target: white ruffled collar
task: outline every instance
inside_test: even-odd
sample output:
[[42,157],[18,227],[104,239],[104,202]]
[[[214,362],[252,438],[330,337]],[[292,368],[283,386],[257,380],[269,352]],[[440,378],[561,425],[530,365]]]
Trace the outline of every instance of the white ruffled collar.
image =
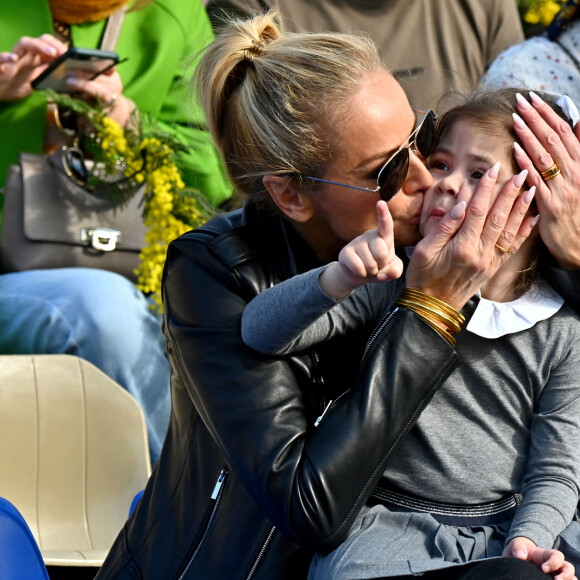
[[564,299],[552,288],[546,283],[540,283],[515,301],[502,303],[488,300],[481,297],[477,306],[466,328],[468,331],[484,338],[492,339],[531,328],[538,322],[549,318],[559,310],[564,303]]
[[[502,303],[483,299],[478,291],[479,302],[465,330],[482,337],[492,339],[532,328],[537,322],[550,318],[563,306],[564,300],[548,283],[544,282],[536,285],[522,296],[511,302]],[[405,246],[405,253],[409,259],[412,254],[415,246]]]

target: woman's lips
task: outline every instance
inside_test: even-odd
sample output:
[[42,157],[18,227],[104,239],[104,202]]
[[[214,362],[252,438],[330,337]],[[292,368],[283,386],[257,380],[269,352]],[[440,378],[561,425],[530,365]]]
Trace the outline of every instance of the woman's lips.
[[423,208],[419,207],[418,211],[412,216],[410,220],[409,220],[411,224],[419,224],[422,211],[422,209]]

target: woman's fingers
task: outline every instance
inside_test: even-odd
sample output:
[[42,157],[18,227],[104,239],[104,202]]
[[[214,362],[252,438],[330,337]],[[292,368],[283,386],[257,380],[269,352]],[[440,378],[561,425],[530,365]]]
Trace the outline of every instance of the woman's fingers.
[[539,215],[525,217],[534,198],[536,188],[533,186],[516,200],[507,222],[496,242],[495,246],[501,253],[503,248],[510,254],[517,252],[523,243],[529,236],[539,220]]
[[535,168],[537,170],[537,174],[530,169],[531,185],[537,185],[541,174],[553,168],[565,172],[572,161],[580,162],[580,144],[569,124],[538,96],[531,91],[532,105],[522,95],[518,95],[518,112],[522,115],[514,114],[514,128]]
[[528,208],[533,199],[535,190],[526,192],[523,196],[519,194],[528,174],[527,170],[523,170],[516,176],[511,178],[505,183],[492,206],[487,217],[481,237],[482,248],[495,246],[496,243],[513,253],[520,247],[521,241],[516,246],[516,239]]
[[[580,177],[580,123],[577,123],[575,131],[548,105],[534,94],[530,105],[523,97],[519,99],[518,110],[526,122],[515,120],[514,127],[525,148],[525,152],[516,146],[514,153],[517,164],[529,170],[528,183],[537,187],[536,202],[541,217],[539,225],[541,236],[551,254],[562,268],[573,269],[580,267]],[[548,174],[540,175],[548,170]]]
[[37,38],[24,36],[20,38],[11,51],[20,57],[28,53],[32,53],[42,58],[43,62],[50,62],[62,54],[67,51],[67,45],[63,43],[51,35],[44,34]]
[[[501,164],[498,162],[484,174],[468,204],[465,219],[456,235],[457,239],[457,243],[467,246],[471,246],[479,241],[485,226],[492,198],[499,173]],[[505,217],[507,220],[507,213]]]

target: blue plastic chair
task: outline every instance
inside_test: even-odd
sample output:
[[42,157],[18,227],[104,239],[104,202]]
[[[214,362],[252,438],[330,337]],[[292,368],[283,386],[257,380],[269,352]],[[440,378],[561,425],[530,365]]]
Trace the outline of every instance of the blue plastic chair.
[[139,501],[143,495],[144,491],[143,489],[142,491],[138,492],[133,499],[129,510],[129,517],[131,516]]
[[0,497],[0,564],[1,576],[3,580],[50,580],[39,549],[35,540],[26,522],[18,510],[7,500]]

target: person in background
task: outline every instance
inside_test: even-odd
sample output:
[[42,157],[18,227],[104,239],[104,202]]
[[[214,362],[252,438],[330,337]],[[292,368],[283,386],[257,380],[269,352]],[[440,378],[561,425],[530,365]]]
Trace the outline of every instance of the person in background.
[[277,5],[281,13],[285,30],[321,32],[328,31],[351,32],[361,31],[369,34],[380,49],[381,57],[404,89],[412,107],[439,110],[440,99],[450,91],[465,93],[475,88],[481,76],[496,56],[508,47],[521,42],[524,38],[518,11],[514,0],[391,0],[349,0],[338,2],[330,0],[209,0],[206,7],[215,30],[220,28],[229,16],[248,16]]
[[[580,318],[547,282],[545,267],[546,249],[536,229],[514,255],[498,244],[497,250],[510,256],[463,309],[467,327],[453,337],[462,361],[435,396],[397,450],[377,489],[354,523],[345,542],[328,555],[316,554],[309,574],[312,579],[411,577],[409,570],[430,578],[429,569],[451,578],[458,563],[477,562],[500,556],[526,559],[560,580],[574,577],[574,566],[580,566],[580,526],[574,521],[580,484]],[[380,318],[397,306],[426,312],[435,305],[413,287],[412,276],[390,284],[370,283],[387,281],[399,272],[391,253],[390,217],[386,203],[379,201],[379,227],[360,236],[343,248],[337,261],[281,283],[255,297],[244,310],[241,330],[245,343],[263,353],[277,356],[295,353]],[[481,178],[497,159],[502,162],[494,196],[517,168],[513,155],[514,131],[512,115],[521,96],[514,88],[478,94],[447,112],[438,121],[436,143],[428,161],[434,184],[426,191],[420,222],[421,233],[427,237],[458,202],[469,200]],[[537,208],[532,204],[529,217],[537,216]],[[522,194],[533,198],[535,187]],[[554,111],[562,110],[551,100]]]
[[[128,7],[115,50],[127,61],[92,81],[71,78],[70,85],[81,97],[91,101],[98,97],[106,105],[109,115],[123,126],[130,122],[132,111],[150,115],[187,146],[187,153],[180,157],[179,166],[187,184],[200,190],[216,205],[231,195],[231,188],[210,137],[200,107],[187,105],[184,58],[206,46],[214,36],[204,8],[200,0],[159,0],[140,2],[135,6],[125,0],[22,0],[4,3],[0,21],[0,184],[4,183],[9,166],[18,162],[20,152],[43,153],[47,125],[47,101],[44,95],[32,89],[30,82],[70,45],[87,48],[98,48],[108,16],[122,7]],[[165,435],[170,411],[169,370],[160,316],[153,314],[145,297],[132,282],[114,273],[96,269],[69,268],[26,271],[0,275],[0,354],[68,353],[89,360],[130,392],[142,406],[147,421],[152,459],[157,460]]]
[[574,103],[580,104],[580,0],[568,0],[556,15],[544,34],[531,37],[501,52],[491,64],[481,80],[482,88],[488,90],[509,86],[516,86],[524,89],[539,90],[570,97]]
[[[260,292],[296,274],[335,259],[344,244],[376,225],[376,198],[387,200],[393,219],[392,234],[398,246],[416,243],[423,195],[433,181],[422,160],[433,148],[434,114],[417,119],[400,85],[381,63],[376,46],[365,36],[330,33],[282,34],[275,13],[244,21],[235,20],[222,30],[200,60],[196,80],[208,122],[235,186],[246,201],[243,208],[217,217],[170,244],[163,285],[165,329],[172,368],[172,414],[165,446],[140,502],[116,540],[97,578],[102,579],[228,578],[233,579],[305,578],[313,550],[328,551],[339,545],[382,474],[388,469],[391,454],[458,361],[443,331],[410,310],[393,310],[364,353],[369,331],[285,358],[261,355],[244,346],[240,333],[241,316],[248,302]],[[494,244],[516,251],[531,230],[532,217],[525,217],[529,199],[518,194],[529,170],[509,179],[491,208],[490,199],[498,172],[486,171],[468,208],[462,203],[442,221],[415,260],[420,290],[459,309],[507,258]],[[543,574],[534,564],[510,558],[511,566]]]

